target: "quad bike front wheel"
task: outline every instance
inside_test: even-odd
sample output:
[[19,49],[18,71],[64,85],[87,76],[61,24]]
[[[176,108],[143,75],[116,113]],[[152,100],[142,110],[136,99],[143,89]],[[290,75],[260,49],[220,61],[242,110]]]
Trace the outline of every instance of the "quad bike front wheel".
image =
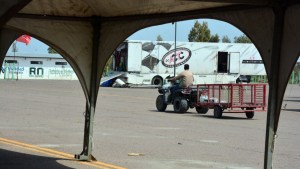
[[162,112],[166,110],[167,105],[164,101],[164,96],[163,95],[159,95],[156,100],[156,107],[158,111]]

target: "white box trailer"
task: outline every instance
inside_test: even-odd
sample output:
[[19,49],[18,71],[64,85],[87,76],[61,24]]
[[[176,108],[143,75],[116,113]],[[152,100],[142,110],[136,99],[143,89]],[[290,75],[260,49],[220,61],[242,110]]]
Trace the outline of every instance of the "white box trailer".
[[235,83],[237,79],[240,75],[266,75],[265,68],[260,55],[256,48],[253,44],[231,43],[215,43],[193,42],[176,42],[176,57],[175,57],[175,42],[163,41],[156,41],[152,42],[148,41],[139,41],[129,40],[120,45],[118,49],[114,52],[113,69],[119,71],[124,71],[124,76],[128,84],[161,85],[166,77],[174,75],[174,58],[176,58],[175,66],[175,73],[177,74],[184,70],[184,64],[190,64],[190,70],[194,73],[195,84],[210,84]]
[[14,53],[8,52],[3,62],[0,73],[0,79],[11,79],[15,80],[20,79],[45,79],[68,80],[76,80],[78,79],[75,73],[72,68],[62,56],[58,54],[45,54],[23,53],[18,52]]

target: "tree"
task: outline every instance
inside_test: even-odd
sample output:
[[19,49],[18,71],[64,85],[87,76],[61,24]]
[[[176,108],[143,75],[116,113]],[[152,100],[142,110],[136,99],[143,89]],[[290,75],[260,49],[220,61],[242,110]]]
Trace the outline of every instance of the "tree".
[[294,70],[300,72],[300,62],[297,62],[295,66]]
[[208,23],[207,22],[203,22],[202,24],[200,23],[196,20],[193,28],[191,29],[189,34],[188,37],[189,42],[207,42],[211,39],[210,30],[208,27]]
[[195,42],[197,38],[198,34],[197,36],[197,30],[199,29],[200,25],[198,21],[196,21],[193,28],[191,29],[189,34],[188,37],[189,42]]
[[53,49],[54,48],[49,47],[48,48],[48,53],[51,54],[56,54],[58,52]]
[[294,77],[297,77],[295,78],[297,83],[297,80],[299,84],[300,82],[300,78],[299,80],[300,74],[299,76],[300,72],[300,63],[298,62],[297,62],[293,70],[294,74]]
[[106,64],[104,68],[104,70],[102,76],[107,76],[110,71],[112,71],[112,67],[114,55],[112,55],[106,63]]
[[163,37],[162,39],[161,35],[158,35],[156,39],[156,41],[163,41]]
[[231,41],[226,34],[224,37],[223,35],[222,42],[225,43],[231,43]]
[[234,42],[237,43],[252,43],[250,39],[245,35],[244,34],[238,37],[234,37]]
[[212,35],[209,41],[210,42],[219,42],[220,41],[219,36],[218,34],[214,34],[216,35]]

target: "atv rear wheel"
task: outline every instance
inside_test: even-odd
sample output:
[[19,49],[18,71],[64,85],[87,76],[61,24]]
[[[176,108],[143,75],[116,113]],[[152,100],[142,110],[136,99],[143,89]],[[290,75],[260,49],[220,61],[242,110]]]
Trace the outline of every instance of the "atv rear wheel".
[[185,98],[181,97],[176,97],[174,100],[173,106],[174,110],[174,112],[179,113],[184,113],[188,110],[189,106],[188,107],[188,102]]

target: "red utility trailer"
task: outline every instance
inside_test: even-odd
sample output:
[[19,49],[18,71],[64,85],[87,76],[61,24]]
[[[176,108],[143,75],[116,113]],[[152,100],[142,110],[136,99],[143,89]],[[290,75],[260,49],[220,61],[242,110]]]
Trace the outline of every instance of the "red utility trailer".
[[248,118],[253,118],[254,114],[254,111],[266,111],[266,84],[198,84],[197,87],[197,100],[194,106],[197,108],[205,108],[214,109],[214,117],[218,118],[222,117],[222,113],[245,113]]

